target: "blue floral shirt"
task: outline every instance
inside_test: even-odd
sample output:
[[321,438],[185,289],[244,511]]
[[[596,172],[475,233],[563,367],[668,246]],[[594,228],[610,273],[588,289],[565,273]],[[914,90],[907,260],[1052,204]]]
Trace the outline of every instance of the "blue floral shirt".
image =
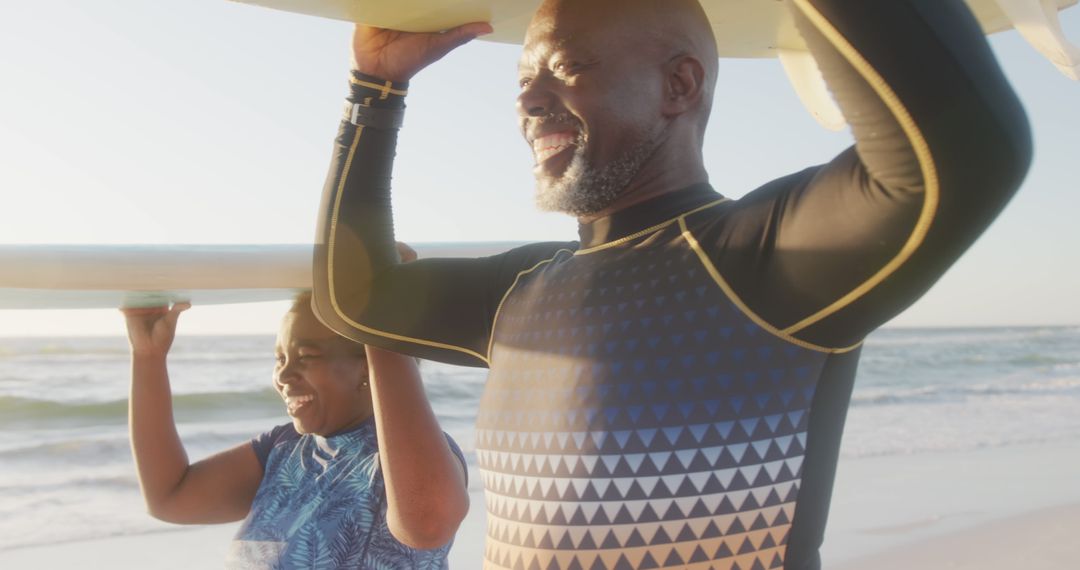
[[[387,508],[384,484],[379,463],[375,425],[372,419],[347,432],[327,437],[297,434],[291,423],[277,427],[253,440],[252,444],[264,468],[264,475],[249,512],[232,543],[226,566],[230,568],[259,569],[324,569],[357,568],[376,570],[387,569],[443,569],[448,567],[447,558],[451,543],[432,550],[418,550],[400,543],[388,530],[386,519]],[[464,464],[464,457],[455,442],[447,436],[451,448]]]

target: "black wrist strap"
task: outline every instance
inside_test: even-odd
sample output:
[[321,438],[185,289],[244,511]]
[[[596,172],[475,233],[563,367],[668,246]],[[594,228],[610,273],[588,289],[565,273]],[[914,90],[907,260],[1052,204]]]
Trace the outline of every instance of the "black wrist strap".
[[394,109],[390,108],[374,107],[358,103],[346,102],[344,119],[357,126],[362,126],[385,130],[392,130],[401,128],[405,114],[405,108]]

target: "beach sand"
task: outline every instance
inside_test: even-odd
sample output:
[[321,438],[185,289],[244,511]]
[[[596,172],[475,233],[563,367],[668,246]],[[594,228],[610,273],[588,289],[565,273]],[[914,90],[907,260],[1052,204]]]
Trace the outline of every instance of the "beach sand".
[[[1075,540],[1080,528],[1080,504],[1044,509],[969,529],[932,538],[834,565],[826,563],[824,568],[831,570],[1018,570],[1047,570],[1076,568],[1080,557],[1080,541]],[[84,568],[88,569],[183,570],[221,567],[234,526],[213,527],[21,549],[0,553],[0,567],[11,570]],[[461,541],[462,534],[451,556],[451,568],[478,568],[482,550],[481,541]]]
[[[1046,570],[1080,568],[1080,485],[1080,442],[1021,446],[965,452],[842,460],[822,557],[826,570],[902,569],[939,570]],[[0,567],[6,570],[88,568],[127,570],[182,570],[220,568],[236,525],[223,525],[0,551]],[[480,568],[484,529],[484,502],[479,488],[471,489],[472,507],[451,553],[451,569]]]
[[[1027,445],[959,452],[929,453],[842,460],[839,466],[822,556],[825,568],[877,568],[877,564],[847,565],[857,560],[865,561],[880,553],[919,552],[929,545],[961,540],[1001,544],[994,529],[996,524],[1009,524],[1018,531],[1026,524],[1036,528],[1052,528],[1063,515],[1057,511],[1080,503],[1080,441]],[[1010,569],[1039,570],[1060,568],[1047,559],[1043,547],[1011,539],[1006,547],[1027,557],[1028,562]],[[1080,541],[1072,540],[1060,547],[1071,550],[1074,560],[1080,561]],[[943,557],[941,564],[913,564],[906,568],[954,568]],[[1072,519],[1073,534],[1080,534],[1080,519]],[[957,552],[963,554],[963,546],[957,543]],[[1079,563],[1065,568],[1080,568]]]
[[923,540],[829,567],[832,570],[912,570],[1037,570],[1072,569],[1080,567],[1080,541],[1076,538],[1080,530],[1080,504],[1048,508],[985,524],[973,528]]
[[[221,568],[233,536],[240,523],[226,525],[183,527],[170,531],[78,541],[0,551],[0,570],[64,570],[68,569],[151,570],[191,570]],[[483,556],[484,518],[485,513],[482,490],[471,490],[471,509],[458,534],[450,556],[450,568],[479,568]]]
[[114,569],[121,570],[190,570],[208,568],[221,568],[236,525],[221,525],[147,534],[104,538],[14,549],[0,552],[0,568],[8,570]]

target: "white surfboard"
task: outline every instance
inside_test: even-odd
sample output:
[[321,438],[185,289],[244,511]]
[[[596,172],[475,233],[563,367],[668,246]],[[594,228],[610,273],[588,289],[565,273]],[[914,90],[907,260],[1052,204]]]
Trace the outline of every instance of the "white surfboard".
[[[744,58],[779,58],[802,103],[823,126],[835,130],[842,128],[845,122],[827,90],[814,61],[796,30],[785,2],[773,0],[701,0],[713,26],[721,57]],[[491,22],[495,31],[484,40],[521,44],[528,23],[540,0],[234,0],[240,2],[288,11],[407,31],[436,31],[473,21]],[[966,0],[987,34],[1014,28],[1065,75],[1075,80],[1080,79],[1080,49],[1065,38],[1058,17],[1058,11],[1076,5],[1079,0]]]
[[90,246],[0,245],[0,309],[104,308],[154,306],[180,301],[202,304],[287,300],[311,285],[311,246],[282,245],[278,246]]
[[[188,301],[197,305],[289,300],[311,286],[312,245],[1,245],[0,250],[0,309],[68,309],[160,306],[171,302]],[[507,242],[471,244],[415,244],[419,257],[481,256],[504,251],[520,244]]]

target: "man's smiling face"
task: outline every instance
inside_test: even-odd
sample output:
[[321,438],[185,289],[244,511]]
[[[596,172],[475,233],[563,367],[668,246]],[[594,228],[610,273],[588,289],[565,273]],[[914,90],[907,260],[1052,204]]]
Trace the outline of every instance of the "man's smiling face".
[[636,39],[628,22],[603,9],[603,2],[556,2],[543,5],[530,25],[519,65],[520,94],[517,103],[523,135],[532,147],[536,162],[537,200],[542,209],[565,212],[577,216],[593,214],[609,206],[632,181],[652,152],[659,113],[660,82],[650,80],[655,69],[653,49]]

